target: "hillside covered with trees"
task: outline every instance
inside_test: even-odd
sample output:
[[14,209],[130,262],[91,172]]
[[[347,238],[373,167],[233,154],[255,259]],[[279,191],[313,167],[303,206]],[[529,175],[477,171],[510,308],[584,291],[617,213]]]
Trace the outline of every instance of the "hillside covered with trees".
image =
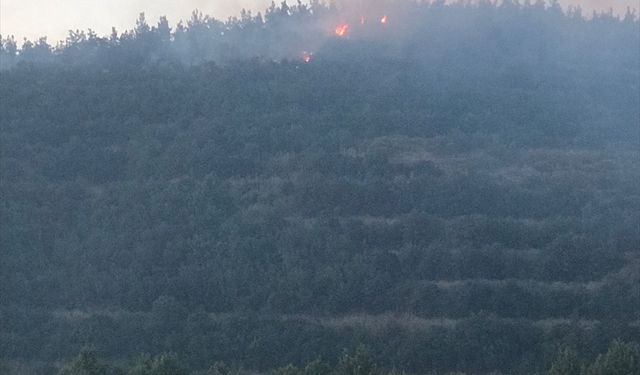
[[316,2],[274,5],[262,15],[243,11],[241,17],[223,22],[195,11],[191,19],[172,28],[166,18],[151,26],[141,14],[134,30],[103,37],[91,32],[72,31],[66,41],[53,47],[44,39],[19,46],[11,36],[2,38],[0,66],[0,372],[11,374],[234,374],[239,371],[293,375],[438,374],[461,372],[472,374],[609,374],[619,362],[638,375],[640,326],[640,22],[631,10],[624,18],[605,13],[586,18],[579,11],[541,2],[372,3],[361,11]]

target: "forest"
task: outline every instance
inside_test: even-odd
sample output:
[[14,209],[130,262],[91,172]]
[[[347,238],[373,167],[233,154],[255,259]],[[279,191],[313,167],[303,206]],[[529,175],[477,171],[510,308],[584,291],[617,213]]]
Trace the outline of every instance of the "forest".
[[468,374],[639,375],[640,369],[640,21],[632,9],[621,17],[608,12],[583,15],[579,8],[562,9],[556,1],[402,1],[373,1],[362,7],[319,2],[273,5],[261,14],[245,11],[223,22],[194,10],[191,18],[174,26],[164,17],[151,25],[142,13],[131,30],[100,37],[93,31],[70,31],[67,39],[52,46],[46,38],[18,44],[12,36],[1,36],[0,56],[0,373],[12,375],[228,375],[251,374],[297,375]]

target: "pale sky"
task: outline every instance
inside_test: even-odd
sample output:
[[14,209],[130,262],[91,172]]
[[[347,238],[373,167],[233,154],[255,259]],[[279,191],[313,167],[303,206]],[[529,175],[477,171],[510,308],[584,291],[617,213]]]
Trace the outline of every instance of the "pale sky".
[[[19,41],[24,37],[36,39],[40,36],[47,36],[51,44],[66,37],[69,29],[86,29],[91,28],[101,35],[108,35],[113,25],[121,32],[132,28],[139,13],[144,11],[150,24],[155,23],[160,16],[166,15],[173,24],[182,19],[187,19],[194,9],[200,9],[203,13],[212,15],[220,19],[225,19],[231,15],[237,15],[242,8],[257,10],[264,10],[271,0],[187,0],[181,1],[159,0],[0,0],[0,32],[3,36],[13,34]],[[605,10],[611,7],[617,12],[624,12],[627,6],[640,9],[640,0],[561,0],[562,5],[579,4],[590,13],[591,9]]]

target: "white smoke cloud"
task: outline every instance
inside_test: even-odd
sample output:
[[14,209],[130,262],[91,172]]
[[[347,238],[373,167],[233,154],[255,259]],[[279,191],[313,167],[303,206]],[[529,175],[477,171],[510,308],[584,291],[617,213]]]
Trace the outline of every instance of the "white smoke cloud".
[[[187,19],[193,9],[198,9],[223,20],[232,15],[237,15],[242,8],[251,9],[257,12],[263,10],[270,4],[270,0],[186,0],[182,1],[162,0],[68,0],[47,1],[38,0],[0,0],[0,34],[5,35],[14,35],[19,39],[26,37],[30,39],[46,36],[53,42],[64,39],[70,29],[93,29],[99,34],[108,34],[114,25],[120,31],[132,28],[139,13],[145,11],[149,22],[155,22],[160,16],[165,15],[174,23],[181,19]],[[605,10],[611,7],[618,13],[626,11],[626,7],[639,8],[638,0],[560,0],[564,7],[570,4],[580,4],[587,13],[593,9]],[[359,0],[345,0],[348,7],[371,7],[371,1]]]

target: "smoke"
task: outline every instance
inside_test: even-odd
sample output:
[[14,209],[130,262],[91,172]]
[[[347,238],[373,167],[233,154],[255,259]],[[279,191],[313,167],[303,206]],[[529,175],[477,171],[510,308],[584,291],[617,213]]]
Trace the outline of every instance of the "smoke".
[[[108,34],[114,25],[119,31],[131,28],[139,12],[146,12],[148,19],[153,20],[165,15],[174,25],[181,19],[186,20],[193,9],[198,9],[219,19],[225,19],[230,16],[238,15],[242,8],[250,9],[255,13],[262,11],[270,4],[270,0],[187,0],[183,1],[161,0],[121,0],[99,1],[69,0],[50,1],[32,0],[1,0],[0,5],[0,34],[5,35],[14,34],[19,41],[24,37],[34,40],[45,35],[52,41],[62,40],[67,36],[68,30],[86,30],[90,28],[103,35]],[[612,8],[616,14],[624,14],[627,7],[638,8],[638,0],[559,0],[565,8],[571,5],[580,5],[588,16],[592,10],[605,10]],[[365,12],[375,14],[391,6],[402,6],[402,1],[380,0],[375,1],[359,0],[339,0],[339,6],[348,14]],[[295,0],[289,2],[295,5]]]
[[270,2],[266,0],[187,0],[183,1],[163,0],[115,0],[103,1],[65,0],[53,1],[31,0],[1,0],[0,5],[0,34],[5,35],[15,35],[19,41],[24,38],[35,40],[42,36],[47,36],[50,41],[65,40],[69,30],[84,30],[91,29],[102,35],[108,35],[112,27],[121,30],[126,30],[131,28],[140,12],[145,12],[149,20],[156,20],[162,16],[167,16],[174,26],[181,20],[187,20],[194,9],[200,9],[203,13],[213,15],[219,19],[226,19],[230,16],[238,15],[242,8],[264,10]]
[[[601,33],[598,29],[584,26],[582,20],[560,17],[557,9],[549,10],[535,6],[500,6],[488,1],[473,5],[472,1],[457,1],[448,5],[438,1],[421,2],[417,0],[337,0],[329,4],[320,1],[274,4],[262,12],[244,13],[228,20],[200,15],[186,21],[169,36],[165,26],[162,36],[155,22],[153,13],[147,14],[148,27],[146,36],[136,32],[127,34],[117,43],[123,56],[135,56],[137,62],[179,61],[189,65],[212,61],[224,64],[254,58],[279,61],[285,59],[311,63],[318,61],[388,59],[417,62],[422,65],[450,63],[466,59],[484,65],[528,63],[542,57],[564,59],[584,53],[579,49],[594,50],[598,43],[607,49],[618,44],[622,52],[628,50],[627,45],[635,36],[612,38],[610,33]],[[79,59],[85,61],[111,59],[118,54],[99,55],[88,41],[85,55],[77,54],[67,60]],[[75,45],[67,51],[63,48],[56,51],[57,56],[80,50],[82,46]],[[176,6],[164,1],[156,4],[152,9]],[[129,11],[143,0],[129,4]],[[50,57],[40,55],[39,60],[44,61]],[[203,0],[193,4],[207,6]],[[609,16],[608,22],[619,22]],[[571,38],[571,43],[559,46]],[[231,1],[226,4],[241,5]],[[210,13],[203,7],[203,14]],[[503,56],[497,62],[495,56]]]

